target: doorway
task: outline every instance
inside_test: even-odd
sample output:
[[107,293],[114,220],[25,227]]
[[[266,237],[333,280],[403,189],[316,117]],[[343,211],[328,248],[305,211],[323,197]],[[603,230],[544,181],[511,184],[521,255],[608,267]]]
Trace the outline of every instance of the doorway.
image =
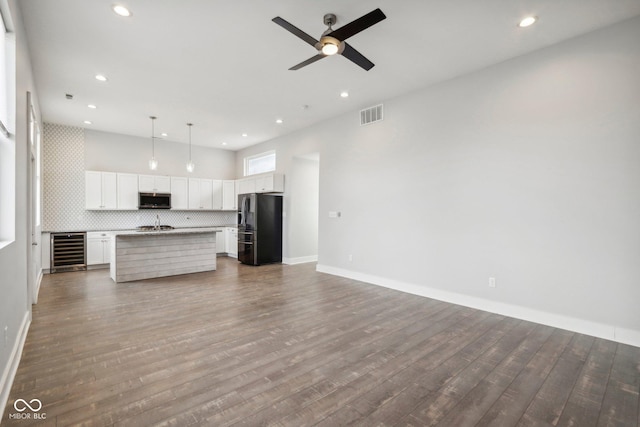
[[288,263],[292,264],[317,261],[318,257],[319,200],[319,176],[320,154],[315,152],[304,155],[293,157],[290,178],[287,183],[291,202],[289,209],[288,228],[289,244],[288,253],[289,257]]
[[41,232],[40,215],[40,174],[39,170],[40,146],[40,131],[31,99],[30,93],[28,93],[28,141],[29,149],[27,173],[27,198],[28,218],[27,223],[28,227],[27,250],[27,294],[28,308],[30,311],[30,305],[37,303],[38,290],[40,279],[41,263],[40,236]]

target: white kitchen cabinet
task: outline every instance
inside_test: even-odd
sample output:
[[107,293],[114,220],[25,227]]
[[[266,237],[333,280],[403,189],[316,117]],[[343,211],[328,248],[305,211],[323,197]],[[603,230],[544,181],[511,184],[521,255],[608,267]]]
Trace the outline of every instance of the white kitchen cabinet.
[[266,174],[266,175],[255,176],[255,191],[259,193],[264,192],[284,192],[284,176],[281,174]]
[[229,256],[237,258],[237,237],[238,229],[235,227],[225,227],[225,241],[226,251]]
[[189,192],[188,191],[188,178],[184,177],[171,177],[171,198],[172,210],[185,210],[189,208],[188,201]]
[[108,264],[110,261],[110,254],[111,236],[106,232],[87,232],[87,265],[91,265]]
[[223,180],[212,180],[212,206],[214,210],[223,210]]
[[189,198],[188,203],[189,209],[206,210],[213,210],[213,179],[188,178],[188,190]]
[[117,209],[117,173],[108,172],[85,171],[85,208],[88,210],[105,210],[109,209],[113,210]]
[[284,175],[270,173],[248,178],[245,178],[238,181],[239,185],[239,189],[238,193],[241,194],[251,193],[284,192]]
[[117,206],[118,210],[134,210],[138,209],[138,174],[121,173],[117,173]]
[[238,181],[238,194],[241,194],[254,193],[256,190],[255,182],[256,184],[255,178],[245,178]]
[[232,180],[223,180],[222,183],[222,198],[223,196],[222,205],[222,210],[237,210],[237,202],[236,181]]
[[164,193],[171,193],[171,180],[169,176],[140,175],[139,176],[139,192]]
[[216,232],[216,253],[219,254],[224,253],[226,252],[225,237],[225,230],[223,229],[219,229],[221,230]]

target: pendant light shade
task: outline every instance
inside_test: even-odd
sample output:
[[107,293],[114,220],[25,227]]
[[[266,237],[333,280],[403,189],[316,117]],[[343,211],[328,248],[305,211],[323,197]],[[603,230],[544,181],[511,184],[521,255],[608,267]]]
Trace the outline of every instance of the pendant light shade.
[[154,126],[154,122],[157,118],[154,116],[150,116],[152,127],[151,135],[152,149],[152,155],[150,160],[149,161],[149,168],[152,170],[156,170],[158,166],[158,162],[155,158],[155,139]]
[[186,166],[187,171],[190,173],[194,172],[195,168],[195,164],[192,160],[192,152],[191,148],[192,144],[191,137],[191,129],[193,125],[192,123],[187,123],[187,125],[189,129],[189,160]]

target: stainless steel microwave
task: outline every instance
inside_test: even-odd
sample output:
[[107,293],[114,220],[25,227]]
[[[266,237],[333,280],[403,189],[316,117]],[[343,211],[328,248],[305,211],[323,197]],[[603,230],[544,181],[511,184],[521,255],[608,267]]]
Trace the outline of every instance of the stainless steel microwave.
[[147,193],[139,192],[139,200],[138,209],[171,209],[171,193]]

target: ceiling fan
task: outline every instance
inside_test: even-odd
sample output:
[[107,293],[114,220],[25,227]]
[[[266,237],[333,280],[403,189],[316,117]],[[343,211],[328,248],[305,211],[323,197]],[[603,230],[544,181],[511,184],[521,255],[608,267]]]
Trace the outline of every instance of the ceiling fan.
[[378,8],[347,24],[335,30],[331,28],[336,22],[336,14],[326,14],[322,22],[329,27],[321,36],[319,41],[296,27],[279,16],[271,20],[314,47],[318,50],[318,54],[288,69],[291,70],[297,70],[312,63],[331,55],[338,54],[350,60],[367,71],[375,65],[355,49],[345,42],[345,40],[387,18],[382,11]]

